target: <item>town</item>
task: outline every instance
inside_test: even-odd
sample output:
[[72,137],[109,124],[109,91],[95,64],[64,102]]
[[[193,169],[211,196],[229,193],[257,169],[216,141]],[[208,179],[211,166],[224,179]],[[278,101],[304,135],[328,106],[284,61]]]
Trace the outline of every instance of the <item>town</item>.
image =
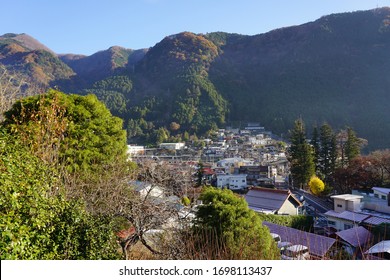
[[[386,225],[390,224],[390,189],[386,188],[374,187],[371,193],[363,192],[357,190],[352,193],[338,194],[330,194],[324,197],[315,196],[309,191],[292,187],[287,153],[289,144],[257,123],[249,123],[242,129],[228,127],[215,132],[212,138],[199,140],[200,144],[191,142],[183,143],[162,143],[156,148],[146,148],[142,146],[128,145],[128,154],[131,160],[138,162],[149,160],[169,166],[172,172],[183,173],[184,169],[198,185],[210,185],[219,189],[228,189],[243,197],[251,209],[262,215],[301,216],[311,217],[313,222],[312,227],[307,231],[266,221],[262,224],[268,227],[281,252],[281,259],[390,259],[390,240],[385,239],[388,233],[380,231],[381,226],[386,230]],[[149,184],[148,192],[160,199],[164,192],[163,190],[157,191],[158,186],[154,186],[151,193]],[[146,185],[138,186],[138,190],[143,192]],[[191,216],[190,210],[186,216]]]

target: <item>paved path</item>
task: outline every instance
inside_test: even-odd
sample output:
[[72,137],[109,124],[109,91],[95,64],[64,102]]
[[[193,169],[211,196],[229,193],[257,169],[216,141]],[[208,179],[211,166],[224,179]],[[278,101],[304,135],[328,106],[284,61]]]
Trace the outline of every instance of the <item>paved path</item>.
[[313,195],[308,192],[301,190],[293,190],[293,193],[300,197],[303,196],[306,202],[312,206],[318,211],[321,213],[324,213],[330,210],[333,210],[333,203],[330,202],[325,199],[317,197]]

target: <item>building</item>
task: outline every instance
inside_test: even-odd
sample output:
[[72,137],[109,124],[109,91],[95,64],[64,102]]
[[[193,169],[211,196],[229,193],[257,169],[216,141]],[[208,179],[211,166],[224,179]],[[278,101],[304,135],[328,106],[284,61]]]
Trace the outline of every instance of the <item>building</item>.
[[130,156],[139,155],[143,155],[145,152],[145,148],[144,146],[128,145],[127,146],[127,154]]
[[249,208],[255,211],[268,214],[291,215],[297,215],[302,204],[289,190],[282,190],[256,187],[252,187],[245,196],[245,200],[247,201]]
[[330,197],[334,200],[334,211],[340,213],[347,210],[350,211],[359,211],[360,209],[361,199],[362,201],[363,196],[350,194],[344,194],[340,195],[335,195]]
[[218,174],[217,177],[217,187],[220,188],[225,188],[233,190],[242,190],[246,188],[247,186],[247,182],[246,177],[248,177],[244,174]]
[[361,226],[357,226],[359,227],[354,227],[346,230],[340,231],[335,233],[339,242],[344,249],[349,255],[354,256],[358,258],[361,258],[363,254],[368,248],[368,244],[372,244],[373,236],[370,231]]
[[253,165],[253,161],[249,161],[239,157],[236,158],[226,158],[221,160],[217,162],[217,167],[221,167],[224,168],[226,174],[230,174],[234,173],[235,168],[239,168],[240,166],[247,165]]
[[185,147],[185,143],[161,143],[159,146],[159,148],[163,149],[172,150],[180,150],[184,148]]
[[327,259],[329,255],[335,252],[336,248],[336,240],[333,238],[327,237],[320,235],[299,230],[289,227],[279,225],[264,221],[263,225],[268,227],[271,233],[279,235],[282,242],[289,242],[292,244],[300,244],[308,247],[310,255],[312,259]]
[[367,202],[362,202],[364,195],[346,194],[342,195],[335,195],[330,197],[334,199],[334,210],[328,211],[324,214],[328,221],[328,225],[334,228],[338,231],[346,230],[363,225],[370,227],[378,225],[384,223],[390,223],[390,216],[385,213],[372,210],[367,208],[367,205],[377,209],[376,204],[371,201]]

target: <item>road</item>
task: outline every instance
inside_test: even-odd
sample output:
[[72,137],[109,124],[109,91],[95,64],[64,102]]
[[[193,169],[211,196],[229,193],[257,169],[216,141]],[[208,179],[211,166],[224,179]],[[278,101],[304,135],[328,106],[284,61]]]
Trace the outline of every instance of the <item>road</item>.
[[330,202],[325,199],[320,198],[313,195],[308,192],[302,190],[298,190],[296,189],[292,191],[295,195],[299,197],[303,196],[305,201],[310,205],[320,214],[322,214],[330,210],[333,210],[333,203]]

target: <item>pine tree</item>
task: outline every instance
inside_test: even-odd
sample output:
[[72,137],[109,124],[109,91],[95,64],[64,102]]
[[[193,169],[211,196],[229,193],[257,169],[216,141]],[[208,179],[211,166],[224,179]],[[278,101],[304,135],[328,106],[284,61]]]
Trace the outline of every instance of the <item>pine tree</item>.
[[352,128],[348,127],[347,130],[347,140],[345,144],[344,152],[345,158],[346,163],[348,164],[355,158],[360,154],[360,145],[359,140]]
[[325,123],[325,124],[321,126],[320,131],[320,142],[319,165],[319,175],[327,182],[331,182],[336,167],[337,153],[337,143],[336,136],[332,129],[329,125]]
[[316,172],[320,171],[319,170],[320,149],[320,145],[319,134],[317,126],[316,125],[313,129],[311,142],[310,142],[313,148],[313,152],[315,167]]
[[307,183],[311,177],[315,172],[315,166],[313,158],[313,150],[306,140],[305,129],[304,123],[302,119],[299,119],[295,121],[294,129],[290,133],[290,137],[291,145],[289,151],[289,159],[291,167],[291,173],[293,181],[294,186],[302,188],[307,185]]

